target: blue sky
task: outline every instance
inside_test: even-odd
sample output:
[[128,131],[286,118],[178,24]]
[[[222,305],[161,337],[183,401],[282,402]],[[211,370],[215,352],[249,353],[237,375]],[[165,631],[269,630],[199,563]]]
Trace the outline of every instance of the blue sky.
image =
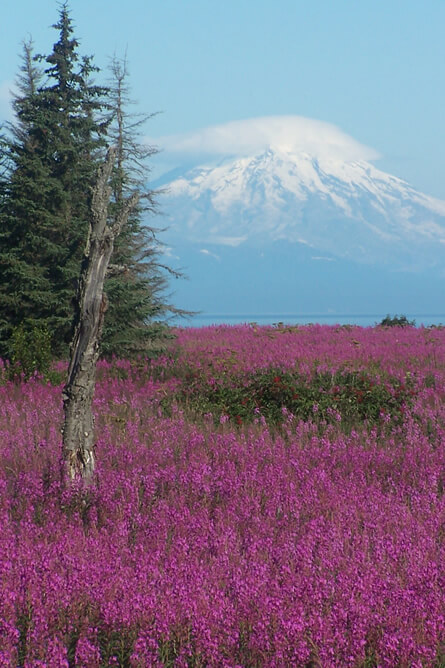
[[[443,125],[445,106],[445,0],[236,0],[125,0],[71,0],[70,7],[82,53],[95,55],[95,63],[105,70],[111,55],[128,56],[133,96],[142,112],[164,111],[153,119],[147,129],[153,138],[190,132],[208,126],[260,116],[296,114],[332,123],[361,143],[373,148],[382,156],[376,166],[407,180],[423,192],[445,199],[445,133]],[[36,51],[49,52],[57,34],[49,26],[58,19],[57,1],[17,0],[3,4],[0,32],[0,117],[6,116],[6,96],[17,72],[22,40],[32,35]]]

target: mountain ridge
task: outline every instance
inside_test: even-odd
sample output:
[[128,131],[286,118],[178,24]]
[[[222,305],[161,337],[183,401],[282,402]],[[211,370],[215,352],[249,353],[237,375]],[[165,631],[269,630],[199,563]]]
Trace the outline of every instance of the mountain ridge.
[[414,313],[443,311],[443,281],[445,277],[445,202],[424,194],[402,179],[379,170],[372,162],[380,157],[374,150],[361,144],[332,125],[299,117],[274,117],[235,122],[168,139],[165,147],[177,160],[177,168],[160,178],[154,187],[168,188],[161,204],[168,227],[163,237],[169,264],[186,272],[190,280],[176,283],[176,297],[184,308],[203,312],[254,313],[280,312],[285,313]]
[[175,178],[160,182],[169,189],[164,202],[164,209],[171,222],[172,231],[175,236],[201,244],[210,243],[233,245],[244,243],[260,245],[283,239],[291,243],[305,243],[321,252],[365,262],[395,262],[399,267],[441,265],[445,248],[445,202],[421,193],[401,179],[381,171],[365,160],[345,161],[335,158],[313,156],[306,152],[291,152],[270,146],[266,150],[253,156],[225,157],[217,163],[200,165],[176,171]]

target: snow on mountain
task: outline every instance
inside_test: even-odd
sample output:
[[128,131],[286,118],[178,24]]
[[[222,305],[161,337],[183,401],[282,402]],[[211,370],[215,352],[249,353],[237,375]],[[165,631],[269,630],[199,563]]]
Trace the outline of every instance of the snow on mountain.
[[[170,221],[170,237],[204,245],[209,244],[236,246],[243,244],[259,247],[280,241],[302,244],[314,249],[314,257],[326,254],[372,264],[383,262],[404,268],[443,267],[445,254],[445,203],[421,193],[402,180],[379,170],[369,161],[377,157],[376,153],[360,144],[331,125],[297,117],[273,117],[233,123],[207,130],[198,135],[175,140],[179,155],[207,152],[202,163],[190,169],[175,171],[174,179],[166,175],[161,184],[168,187],[168,193],[163,199],[163,208]],[[219,161],[213,154],[219,150]]]

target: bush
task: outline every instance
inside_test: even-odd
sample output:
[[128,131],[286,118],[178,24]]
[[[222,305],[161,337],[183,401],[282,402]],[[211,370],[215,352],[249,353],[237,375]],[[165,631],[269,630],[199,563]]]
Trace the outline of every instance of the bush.
[[26,381],[36,373],[42,375],[46,380],[50,380],[50,368],[52,359],[51,350],[51,336],[46,326],[39,324],[26,322],[22,322],[20,325],[14,328],[11,337],[11,364],[9,370],[9,374],[11,379],[19,377],[24,377]]
[[415,320],[408,320],[405,315],[399,315],[401,316],[396,315],[392,317],[388,314],[379,324],[380,326],[389,327],[393,327],[395,326],[400,327],[415,326]]
[[[259,416],[263,416],[269,425],[280,425],[290,413],[298,419],[341,423],[346,429],[365,420],[376,423],[389,414],[395,422],[401,418],[407,406],[411,405],[415,391],[409,378],[403,383],[393,376],[375,377],[363,370],[352,370],[344,369],[334,372],[316,370],[309,378],[295,371],[276,368],[258,369],[247,376],[232,376],[211,384],[204,373],[192,372],[182,380],[173,400],[186,409],[203,414],[212,413],[216,422],[225,417],[238,424],[250,423]],[[164,408],[168,408],[171,400],[164,402]]]

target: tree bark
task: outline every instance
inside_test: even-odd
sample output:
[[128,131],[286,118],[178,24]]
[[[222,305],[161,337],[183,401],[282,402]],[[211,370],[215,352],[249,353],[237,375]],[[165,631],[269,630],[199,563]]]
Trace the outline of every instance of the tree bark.
[[105,162],[99,170],[97,181],[92,194],[89,229],[79,282],[76,304],[76,318],[73,338],[70,350],[70,361],[67,380],[63,394],[65,417],[63,431],[63,459],[67,476],[72,480],[78,477],[88,480],[92,477],[95,467],[94,436],[94,417],[92,407],[96,378],[96,367],[99,355],[99,348],[107,302],[104,292],[104,284],[115,240],[138,201],[139,196],[136,192],[126,201],[116,222],[112,225],[108,225],[108,208],[111,192],[109,181],[113,169],[116,150],[110,147]]

